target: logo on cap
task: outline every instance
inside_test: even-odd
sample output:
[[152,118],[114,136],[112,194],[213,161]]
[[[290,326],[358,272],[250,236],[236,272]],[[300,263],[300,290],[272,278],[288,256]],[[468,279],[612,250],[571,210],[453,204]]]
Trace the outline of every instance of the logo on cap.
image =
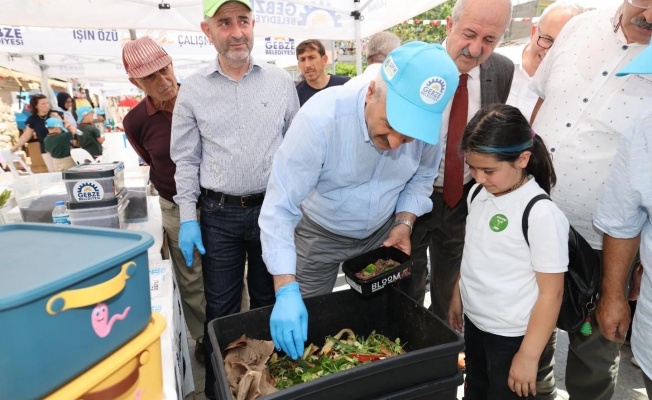
[[393,59],[390,54],[390,56],[388,56],[384,64],[383,63],[383,68],[386,76],[388,80],[392,80],[398,71],[399,70]]
[[444,95],[447,89],[446,82],[443,78],[437,77],[432,77],[425,80],[422,84],[420,88],[420,96],[423,102],[427,104],[432,105],[440,101]]

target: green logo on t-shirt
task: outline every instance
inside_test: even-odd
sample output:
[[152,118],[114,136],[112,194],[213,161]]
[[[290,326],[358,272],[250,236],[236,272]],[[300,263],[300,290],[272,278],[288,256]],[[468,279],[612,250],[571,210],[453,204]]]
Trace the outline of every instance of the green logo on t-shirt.
[[507,217],[502,214],[495,214],[491,219],[489,225],[492,231],[496,232],[500,232],[504,230],[508,225],[508,221]]

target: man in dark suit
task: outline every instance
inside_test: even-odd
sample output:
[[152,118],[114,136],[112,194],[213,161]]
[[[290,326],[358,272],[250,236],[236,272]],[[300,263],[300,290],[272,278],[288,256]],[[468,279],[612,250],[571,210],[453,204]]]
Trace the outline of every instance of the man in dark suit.
[[430,293],[432,301],[432,312],[445,321],[452,292],[460,267],[464,238],[464,229],[467,212],[466,196],[473,182],[458,149],[462,133],[466,124],[480,108],[493,103],[505,103],[508,97],[513,77],[514,65],[509,59],[493,52],[511,21],[511,2],[507,0],[458,0],[453,9],[452,16],[447,17],[447,38],[444,45],[460,71],[460,86],[443,117],[440,140],[445,149],[431,196],[433,203],[433,211],[417,219],[412,237],[412,251],[413,267],[411,279],[402,284],[403,290],[420,303],[424,301],[427,271],[427,250],[429,246],[431,267]]

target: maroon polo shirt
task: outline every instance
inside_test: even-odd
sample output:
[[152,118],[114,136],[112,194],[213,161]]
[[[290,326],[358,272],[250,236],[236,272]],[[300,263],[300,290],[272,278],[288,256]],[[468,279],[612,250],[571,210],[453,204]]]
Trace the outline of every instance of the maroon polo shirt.
[[161,197],[173,203],[173,197],[176,193],[176,187],[174,178],[176,167],[170,156],[170,149],[172,114],[155,108],[147,95],[141,102],[126,115],[123,121],[123,125],[127,138],[136,152],[150,167],[150,179]]

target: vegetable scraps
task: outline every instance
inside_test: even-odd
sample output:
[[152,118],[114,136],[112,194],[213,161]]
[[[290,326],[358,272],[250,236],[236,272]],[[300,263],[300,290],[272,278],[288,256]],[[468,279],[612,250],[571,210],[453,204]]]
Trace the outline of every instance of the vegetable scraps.
[[[375,361],[405,353],[399,337],[393,341],[385,336],[374,331],[366,338],[362,337],[356,337],[353,331],[349,329],[343,329],[336,335],[327,337],[324,345],[320,350],[318,346],[311,344],[305,348],[303,356],[295,361],[286,356],[280,358],[276,352],[271,357],[267,364],[273,384],[279,390],[298,384],[311,381],[321,377]],[[346,334],[346,339],[341,339]]]
[[374,263],[368,265],[363,269],[355,274],[356,278],[363,280],[367,280],[379,275],[384,272],[400,265],[400,263],[394,260],[389,259],[387,260],[383,259],[379,259]]

